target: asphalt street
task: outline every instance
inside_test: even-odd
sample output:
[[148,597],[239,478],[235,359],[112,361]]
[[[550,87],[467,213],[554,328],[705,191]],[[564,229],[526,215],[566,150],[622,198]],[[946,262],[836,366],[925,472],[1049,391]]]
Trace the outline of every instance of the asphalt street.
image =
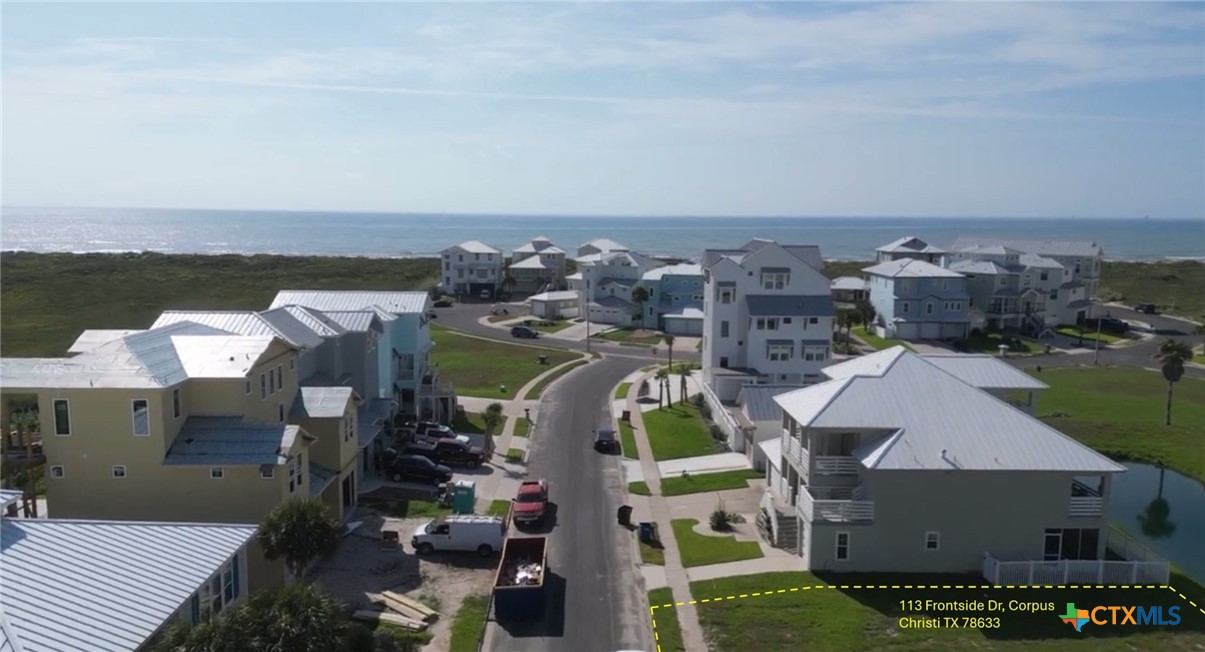
[[647,362],[636,358],[607,357],[568,374],[544,392],[533,432],[528,462],[528,478],[548,478],[550,500],[555,506],[555,520],[527,534],[549,535],[548,607],[542,620],[527,625],[500,623],[492,619],[486,628],[485,649],[503,651],[602,652],[653,648],[651,626],[636,564],[635,535],[617,524],[616,514],[623,491],[619,455],[594,452],[591,432],[598,426],[611,427],[610,405],[613,388],[621,379]]

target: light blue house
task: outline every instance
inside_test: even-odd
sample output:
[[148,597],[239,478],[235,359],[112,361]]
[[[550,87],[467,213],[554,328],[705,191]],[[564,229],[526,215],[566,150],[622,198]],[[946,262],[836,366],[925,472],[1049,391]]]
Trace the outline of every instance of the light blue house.
[[700,265],[691,263],[680,263],[656,268],[644,273],[638,284],[647,290],[649,297],[643,308],[643,322],[646,328],[653,328],[677,335],[701,336],[703,332],[703,273]]
[[969,302],[965,277],[961,274],[919,259],[900,258],[863,269],[867,276],[869,288],[869,299],[876,312],[874,332],[881,337],[908,340],[963,338],[968,336],[970,327]]

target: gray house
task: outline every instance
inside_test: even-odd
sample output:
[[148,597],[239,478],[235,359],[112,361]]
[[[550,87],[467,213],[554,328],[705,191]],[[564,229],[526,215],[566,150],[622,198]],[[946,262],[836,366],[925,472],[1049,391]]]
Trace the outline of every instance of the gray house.
[[966,338],[970,331],[969,300],[963,275],[922,260],[905,257],[864,268],[869,284],[869,300],[876,312],[874,331],[880,337],[910,340],[927,339]]
[[[1106,540],[1108,501],[1112,476],[1126,469],[997,397],[1001,392],[1041,390],[1041,383],[1026,381],[1004,363],[986,356],[967,357],[966,361],[931,360],[896,347],[824,369],[829,381],[773,397],[781,409],[781,438],[761,444],[770,461],[768,493],[762,503],[773,516],[777,545],[798,551],[810,570],[861,572],[971,572],[987,568],[987,561],[1011,563],[1047,562],[1045,569],[1075,560],[1103,560]],[[1093,573],[1104,564],[1091,563]]]

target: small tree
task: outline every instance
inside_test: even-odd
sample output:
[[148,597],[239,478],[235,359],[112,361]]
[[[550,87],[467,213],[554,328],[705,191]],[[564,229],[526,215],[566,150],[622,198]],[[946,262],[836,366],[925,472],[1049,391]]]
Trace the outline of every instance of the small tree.
[[632,290],[631,295],[632,301],[638,304],[639,312],[638,317],[643,325],[644,322],[644,305],[649,299],[649,294],[647,289],[642,286],[637,286]]
[[674,335],[667,333],[663,339],[664,342],[667,347],[668,355],[668,365],[671,370],[673,367],[673,347],[675,340]]
[[482,414],[482,418],[485,428],[485,438],[488,450],[491,454],[495,447],[494,438],[495,430],[504,421],[503,406],[500,402],[493,402],[487,406],[486,411]]
[[658,400],[658,409],[662,409],[663,399],[668,397],[665,389],[666,385],[665,384],[669,375],[667,369],[663,368],[659,368],[655,375],[659,387]]
[[292,574],[299,579],[312,562],[330,553],[336,547],[342,526],[332,515],[329,508],[317,498],[296,498],[287,501],[274,508],[261,524],[257,538],[269,560],[283,559]]
[[853,324],[857,319],[855,310],[848,308],[842,308],[837,311],[836,320],[835,322],[839,332],[843,332],[845,341],[848,345],[851,329]]
[[864,298],[856,301],[854,310],[856,319],[869,332],[873,325],[876,318],[877,314],[875,309],[869,300]]
[[1168,383],[1167,400],[1165,415],[1165,425],[1171,425],[1171,412],[1174,384],[1180,380],[1184,373],[1184,364],[1192,359],[1194,354],[1190,346],[1184,342],[1168,339],[1161,344],[1155,358],[1162,363],[1161,372],[1163,376]]

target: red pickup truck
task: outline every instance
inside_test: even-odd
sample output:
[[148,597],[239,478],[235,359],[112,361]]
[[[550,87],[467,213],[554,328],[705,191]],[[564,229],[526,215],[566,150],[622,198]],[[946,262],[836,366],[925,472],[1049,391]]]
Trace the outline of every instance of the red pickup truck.
[[529,481],[524,481],[520,484],[517,495],[513,502],[512,517],[516,524],[542,523],[546,515],[548,498],[548,485],[545,479]]

